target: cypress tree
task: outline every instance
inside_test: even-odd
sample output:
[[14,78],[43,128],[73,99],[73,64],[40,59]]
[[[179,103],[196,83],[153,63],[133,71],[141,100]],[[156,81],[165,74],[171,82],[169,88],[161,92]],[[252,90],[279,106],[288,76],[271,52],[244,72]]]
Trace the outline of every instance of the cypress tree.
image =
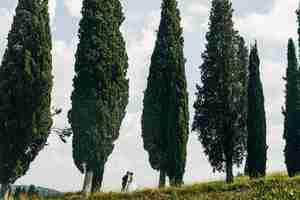
[[170,184],[180,186],[183,182],[183,176],[185,171],[186,157],[186,149],[189,131],[188,126],[189,115],[188,110],[188,97],[185,70],[185,60],[183,52],[184,41],[180,24],[181,19],[180,14],[176,0],[163,0],[162,4],[161,19],[155,47],[151,60],[150,72],[148,79],[148,83],[144,98],[144,105],[142,119],[142,134],[145,150],[148,151],[150,163],[153,169],[159,170],[161,174],[160,183],[161,188],[165,185],[165,176],[169,176]]
[[285,108],[283,112],[285,118],[284,129],[284,138],[286,141],[286,145],[284,150],[285,160],[286,165],[289,176],[294,176],[300,174],[300,162],[298,158],[300,151],[300,138],[299,134],[300,128],[299,124],[300,114],[300,101],[299,78],[299,71],[298,64],[294,42],[291,38],[288,43],[288,65],[285,79],[286,81],[286,97]]
[[119,132],[122,121],[125,115],[125,109],[128,103],[128,96],[129,82],[126,77],[128,66],[128,57],[126,52],[124,40],[120,31],[120,27],[124,20],[121,3],[117,0],[84,0],[82,10],[82,18],[80,22],[79,37],[79,42],[76,54],[75,75],[73,82],[74,89],[71,97],[72,103],[72,109],[69,113],[69,119],[74,134],[73,139],[73,156],[75,164],[81,172],[86,172],[86,178],[84,187],[88,193],[90,190],[86,185],[91,185],[92,192],[99,191],[101,188],[105,164],[114,147],[114,143],[119,136]]
[[8,185],[14,183],[17,179],[25,174],[29,168],[30,164],[35,158],[45,145],[49,134],[52,123],[51,114],[50,110],[52,85],[51,38],[49,23],[48,0],[19,0],[11,29],[8,35],[8,44],[2,62],[0,69],[0,183],[2,186],[2,197]]
[[[241,83],[236,85],[237,86],[237,90],[240,94],[239,104],[238,104],[240,112],[239,125],[241,129],[242,129],[244,134],[240,134],[240,137],[247,137],[248,131],[245,129],[247,129],[247,125],[248,103],[248,79],[249,53],[248,49],[245,43],[245,41],[243,37],[237,34],[236,38],[237,54],[237,63],[238,69],[236,72],[238,76],[236,76],[237,80],[236,81]],[[246,142],[245,138],[241,138],[240,142],[241,141]],[[247,162],[246,161],[245,172],[247,167]],[[246,144],[242,143],[244,147],[244,145]]]
[[242,137],[240,141],[246,142],[245,138],[242,138],[248,134],[247,127],[248,102],[248,93],[249,75],[248,71],[249,61],[249,52],[245,42],[244,38],[238,34],[236,36],[236,47],[237,45],[236,54],[236,58],[237,58],[234,72],[237,74],[235,74],[235,78],[237,83],[233,85],[237,94],[238,93],[240,94],[234,98],[238,98],[238,104],[237,104],[239,112],[238,121],[239,127],[242,131],[243,134],[238,135]]
[[257,44],[256,44],[251,48],[249,68],[249,74],[248,97],[248,114],[247,127],[248,131],[247,150],[248,154],[247,161],[247,165],[248,173],[251,178],[255,178],[265,176],[266,172],[267,149],[266,138],[266,117],[264,105],[264,99],[263,88],[262,83],[260,77],[260,61],[258,53]]
[[200,67],[201,73],[201,85],[197,85],[197,101],[194,103],[195,113],[193,124],[193,130],[198,133],[199,139],[203,146],[205,154],[207,155],[214,171],[226,171],[226,181],[229,183],[233,181],[233,165],[241,165],[245,154],[247,133],[245,119],[247,110],[245,104],[246,100],[245,91],[247,69],[245,65],[245,58],[241,59],[240,55],[244,54],[244,50],[239,46],[244,46],[233,26],[232,16],[233,12],[232,5],[229,0],[213,0],[209,26],[209,31],[206,35],[207,42],[205,51],[202,55],[203,63]]

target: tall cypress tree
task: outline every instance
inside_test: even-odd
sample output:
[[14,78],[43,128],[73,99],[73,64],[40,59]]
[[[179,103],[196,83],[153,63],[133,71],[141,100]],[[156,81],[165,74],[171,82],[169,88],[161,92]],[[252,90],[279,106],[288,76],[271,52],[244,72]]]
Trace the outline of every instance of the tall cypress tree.
[[294,42],[291,38],[288,43],[288,65],[285,79],[286,81],[286,99],[285,108],[283,112],[285,118],[284,131],[284,139],[286,140],[286,144],[284,152],[287,169],[289,176],[294,176],[300,174],[300,162],[298,158],[300,151],[300,138],[299,134],[300,130],[299,122],[300,118],[300,105],[299,72],[298,64]]
[[[239,136],[242,137],[240,141],[246,142],[247,134],[248,134],[247,127],[248,102],[248,80],[249,75],[248,71],[249,63],[249,51],[246,45],[244,38],[240,36],[237,34],[236,38],[237,54],[237,65],[238,69],[236,72],[238,76],[236,76],[236,81],[240,83],[240,84],[235,85],[237,86],[237,90],[240,94],[239,104],[238,104],[240,112],[240,116],[239,120],[240,128],[242,128],[244,134],[240,134]],[[242,143],[243,147],[244,147],[245,143]],[[247,167],[247,162],[246,165]],[[245,169],[246,171],[246,166]]]
[[1,196],[9,184],[13,183],[27,172],[31,163],[45,145],[49,134],[52,123],[51,114],[50,110],[52,85],[51,38],[49,23],[48,4],[48,0],[19,0],[11,29],[8,36],[8,44],[2,62],[0,69],[0,183],[2,186]]
[[246,114],[245,101],[246,79],[247,69],[245,65],[242,65],[242,61],[239,57],[239,45],[245,45],[239,42],[237,33],[233,27],[232,15],[233,11],[231,2],[228,0],[213,0],[209,26],[209,31],[206,36],[207,42],[205,51],[202,55],[203,63],[200,67],[201,73],[201,85],[197,85],[197,101],[194,103],[195,113],[193,125],[193,130],[198,133],[200,142],[202,143],[205,153],[208,157],[214,171],[226,171],[226,182],[233,182],[233,164],[241,165],[244,157],[246,146],[246,137],[247,133],[245,120]]
[[265,176],[266,172],[267,149],[266,138],[266,117],[264,105],[264,99],[263,88],[262,83],[260,77],[260,61],[258,53],[257,44],[256,44],[251,48],[249,68],[249,74],[248,97],[248,116],[247,125],[248,131],[247,150],[248,154],[247,159],[247,167],[248,173],[251,178],[255,178]]
[[183,48],[184,42],[182,34],[182,29],[180,25],[180,12],[177,7],[177,0],[163,0],[162,5],[161,19],[155,48],[152,56],[147,88],[145,92],[144,101],[144,106],[142,118],[142,135],[144,142],[144,148],[148,151],[152,168],[161,172],[160,186],[164,186],[165,182],[165,174],[169,177],[171,185],[181,185],[183,181],[183,176],[185,171],[186,157],[186,148],[189,130],[188,125],[189,116],[188,109],[188,97],[185,70],[185,60],[183,52]]
[[119,130],[123,119],[125,115],[125,109],[128,103],[128,96],[129,82],[126,77],[128,65],[128,57],[126,52],[124,40],[120,31],[120,27],[124,19],[122,11],[122,7],[119,0],[83,0],[82,17],[80,22],[79,37],[79,42],[76,55],[75,74],[73,81],[74,90],[72,94],[72,109],[69,113],[69,119],[74,133],[73,140],[73,156],[75,164],[81,172],[89,172],[93,174],[92,179],[87,180],[86,184],[91,185],[94,192],[100,190],[102,181],[105,164],[114,147],[114,143],[119,136]]

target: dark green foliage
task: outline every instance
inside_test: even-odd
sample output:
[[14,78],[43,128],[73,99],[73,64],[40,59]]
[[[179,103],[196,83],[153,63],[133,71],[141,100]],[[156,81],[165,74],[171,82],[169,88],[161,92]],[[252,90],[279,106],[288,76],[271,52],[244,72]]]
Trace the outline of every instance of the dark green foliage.
[[161,19],[155,48],[152,56],[147,88],[145,92],[144,101],[144,106],[142,118],[142,135],[144,142],[144,148],[148,151],[152,168],[157,170],[164,171],[170,179],[172,184],[181,185],[185,170],[186,158],[186,148],[189,130],[188,123],[189,119],[188,106],[188,97],[185,70],[185,59],[183,53],[183,45],[184,41],[182,35],[182,29],[180,25],[180,12],[177,7],[177,0],[163,0],[162,6]]
[[31,197],[34,195],[38,195],[38,191],[37,191],[35,186],[34,185],[30,185],[28,189],[27,194],[30,198]]
[[16,187],[14,193],[14,199],[19,200],[19,198],[22,192],[22,188],[20,187]]
[[0,69],[0,183],[10,184],[26,173],[31,163],[45,145],[51,128],[52,122],[50,110],[52,82],[51,43],[48,8],[48,0],[19,0],[12,26],[8,36],[8,45],[5,52]]
[[247,133],[246,126],[246,117],[247,109],[246,105],[247,99],[246,91],[247,79],[247,51],[243,39],[239,37],[233,26],[232,15],[233,11],[232,6],[229,0],[213,0],[209,26],[209,31],[206,36],[207,42],[205,51],[202,55],[203,63],[200,67],[201,73],[201,85],[197,85],[197,101],[194,103],[195,113],[193,125],[193,130],[197,132],[205,153],[208,157],[214,171],[226,171],[227,177],[227,182],[233,182],[233,177],[232,169],[234,164],[241,165],[244,157],[246,146],[246,137]]
[[249,74],[248,97],[248,116],[247,125],[248,131],[247,150],[248,154],[247,159],[247,170],[249,177],[256,178],[261,176],[265,176],[266,172],[267,149],[266,138],[266,117],[264,105],[264,99],[263,88],[262,83],[260,77],[260,61],[258,53],[257,44],[256,44],[251,48],[249,68]]
[[82,16],[80,23],[79,36],[79,42],[76,55],[75,74],[73,81],[74,90],[72,94],[72,109],[69,113],[69,119],[74,134],[73,139],[73,155],[74,161],[78,169],[83,172],[83,163],[86,163],[88,170],[92,170],[95,174],[94,178],[98,179],[97,184],[98,188],[101,186],[103,171],[106,162],[114,147],[114,143],[119,136],[119,130],[123,119],[125,115],[125,109],[128,103],[128,94],[129,82],[126,76],[128,65],[128,59],[123,38],[119,28],[124,20],[124,18],[119,0],[83,0]]
[[236,41],[237,51],[237,69],[235,72],[236,74],[235,79],[237,84],[235,84],[236,91],[239,95],[238,99],[238,103],[236,105],[239,112],[238,115],[239,115],[237,120],[238,124],[238,128],[242,131],[241,134],[237,135],[239,141],[241,146],[238,146],[238,151],[244,151],[245,146],[248,132],[247,127],[248,104],[249,100],[248,99],[248,92],[249,76],[248,72],[249,62],[249,52],[244,40],[243,37],[237,35]]
[[290,39],[288,45],[288,66],[285,79],[286,81],[286,99],[285,108],[283,112],[285,118],[284,129],[284,139],[286,140],[286,144],[284,152],[285,157],[285,161],[289,175],[290,176],[294,176],[300,173],[300,162],[299,158],[300,152],[300,134],[299,136],[300,128],[300,104],[299,75],[299,71],[297,58],[296,53],[295,46],[292,39]]

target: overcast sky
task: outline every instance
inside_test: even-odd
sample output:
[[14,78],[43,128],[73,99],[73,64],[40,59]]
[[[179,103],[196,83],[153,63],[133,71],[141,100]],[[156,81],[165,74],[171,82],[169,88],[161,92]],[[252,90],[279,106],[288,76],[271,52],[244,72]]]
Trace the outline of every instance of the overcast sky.
[[[120,188],[121,176],[128,170],[135,171],[135,182],[140,187],[152,187],[157,185],[158,173],[152,170],[148,162],[148,156],[142,144],[140,121],[142,106],[143,92],[146,86],[146,79],[148,75],[150,57],[153,49],[160,16],[160,10],[161,0],[123,0],[124,12],[127,18],[122,27],[126,42],[130,65],[128,73],[130,80],[130,99],[127,111],[115,149],[107,164],[104,179],[104,189],[109,190],[115,190]],[[281,113],[281,107],[284,102],[284,82],[282,78],[285,73],[286,65],[286,47],[289,36],[297,40],[297,28],[295,11],[298,5],[297,0],[233,0],[235,25],[249,44],[257,38],[261,60],[262,76],[266,100],[268,144],[268,172],[285,170],[283,154],[284,142],[282,138],[283,132],[283,117]],[[55,127],[68,127],[66,114],[70,107],[70,96],[72,89],[72,83],[74,60],[74,54],[76,50],[78,23],[80,18],[81,0],[50,0],[51,25],[53,38],[53,71],[54,77],[53,106],[64,108],[64,113],[55,119]],[[81,190],[83,178],[73,163],[72,157],[71,140],[67,144],[63,144],[55,137],[49,137],[49,145],[43,150],[32,164],[26,176],[18,180],[16,184],[33,184],[65,191]],[[192,105],[195,99],[195,84],[200,81],[198,66],[202,63],[200,55],[204,49],[205,35],[207,31],[210,6],[210,0],[179,0],[185,39],[185,56],[187,60],[186,68],[188,83],[188,90],[190,97],[190,108],[191,120],[194,112]],[[210,166],[195,133],[191,133],[188,148],[188,155],[185,182],[189,183],[222,178],[224,174],[213,174]],[[0,5],[0,62],[6,45],[6,39],[12,20],[17,0],[1,0]]]

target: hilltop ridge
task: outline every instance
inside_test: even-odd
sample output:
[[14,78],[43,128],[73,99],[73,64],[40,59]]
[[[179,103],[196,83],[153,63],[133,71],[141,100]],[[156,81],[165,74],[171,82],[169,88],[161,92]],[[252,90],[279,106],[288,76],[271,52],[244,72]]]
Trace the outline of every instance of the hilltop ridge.
[[[157,189],[146,189],[130,193],[98,193],[90,196],[89,200],[257,200],[296,200],[300,199],[300,177],[288,178],[285,174],[281,174],[273,174],[268,176],[264,179],[251,180],[247,177],[238,177],[234,184],[226,184],[222,181],[218,181],[205,183],[202,183],[186,186],[179,188],[167,188],[159,190]],[[56,200],[81,200],[86,198],[80,194],[69,193]]]

